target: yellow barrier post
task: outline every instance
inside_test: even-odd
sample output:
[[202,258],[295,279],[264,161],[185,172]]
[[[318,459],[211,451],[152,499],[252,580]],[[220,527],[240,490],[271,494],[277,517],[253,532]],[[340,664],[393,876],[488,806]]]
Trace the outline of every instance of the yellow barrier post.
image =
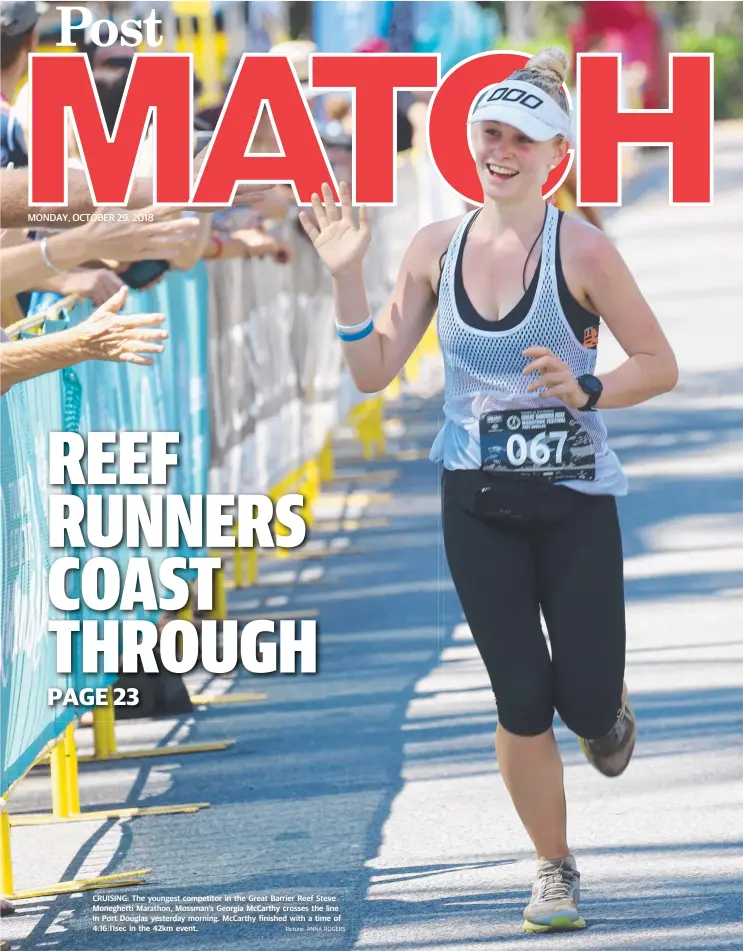
[[74,731],[74,724],[70,723],[66,728],[64,735],[65,765],[67,780],[68,802],[68,815],[80,815],[79,783],[77,753]]
[[107,689],[107,701],[105,709],[107,714],[104,722],[106,723],[108,732],[108,755],[115,754],[117,749],[115,734],[115,708],[113,702],[113,689],[110,685]]
[[258,569],[258,550],[255,546],[247,550],[246,558],[247,572],[247,585],[250,586],[258,583],[259,572]]
[[304,498],[303,514],[302,516],[306,524],[311,527],[313,523],[313,507],[318,496],[319,492],[319,467],[316,460],[311,460],[306,465],[304,471],[304,480],[299,489]]
[[218,620],[223,620],[227,618],[227,608],[226,589],[224,577],[224,570],[222,566],[214,575],[213,604],[210,614],[210,618]]
[[411,355],[405,365],[404,371],[406,380],[413,382],[418,382],[420,378],[420,354],[417,348]]
[[95,707],[93,710],[93,725],[94,755],[96,760],[103,760],[108,758],[110,751],[108,747],[108,742],[109,734],[106,722],[107,711],[105,707]]
[[52,788],[52,815],[57,818],[67,818],[69,814],[68,779],[65,757],[64,738],[60,738],[55,744],[50,754],[50,768]]
[[14,894],[10,833],[10,822],[7,807],[7,796],[3,794],[0,806],[0,895],[9,896]]
[[245,555],[244,549],[240,548],[238,544],[238,536],[239,528],[237,522],[234,529],[234,533],[236,537],[236,542],[233,559],[233,579],[235,588],[241,588],[245,586],[244,579]]
[[400,377],[396,376],[387,387],[384,392],[387,399],[395,401],[400,399],[401,393]]
[[[279,498],[286,494],[290,494],[296,492],[301,492],[302,486],[306,479],[306,464],[288,475],[285,479],[280,482],[268,493],[269,497],[275,506]],[[289,531],[284,525],[279,523],[274,518],[273,529],[274,536],[289,535]],[[287,558],[290,554],[290,550],[286,548],[280,548],[277,544],[276,551],[276,557],[281,558]]]
[[321,482],[332,482],[334,475],[334,457],[332,447],[332,442],[330,437],[327,438],[319,457],[319,473]]
[[367,460],[372,458],[372,447],[369,438],[368,415],[368,406],[366,402],[356,409],[356,429],[357,439],[361,442],[363,459]]
[[357,436],[362,444],[363,457],[368,460],[385,453],[386,445],[383,424],[383,412],[384,402],[381,394],[355,408],[353,415]]
[[368,400],[355,407],[350,414],[350,418],[353,423],[357,439],[362,443],[362,455],[365,460],[373,458],[374,450],[373,420],[371,418],[373,411],[372,400]]
[[[191,600],[190,587],[189,590],[189,599],[186,603],[176,614],[176,619],[189,622],[193,622],[193,610],[191,604]],[[178,632],[176,636],[176,651],[178,656],[182,658],[183,654],[183,639],[182,632]]]
[[375,397],[371,422],[372,434],[377,453],[380,456],[384,455],[386,450],[386,440],[384,430],[384,402],[381,394]]

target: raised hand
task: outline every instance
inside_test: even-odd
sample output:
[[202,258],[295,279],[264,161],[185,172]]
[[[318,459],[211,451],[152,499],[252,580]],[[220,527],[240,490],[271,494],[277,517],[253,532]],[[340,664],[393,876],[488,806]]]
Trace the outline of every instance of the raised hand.
[[137,212],[116,210],[112,213],[95,217],[77,230],[79,237],[86,244],[86,259],[112,260],[118,262],[128,262],[153,259],[175,259],[187,248],[200,228],[199,218],[193,216],[181,217],[182,209],[168,206],[153,206]]
[[164,351],[164,341],[168,336],[168,330],[154,328],[165,321],[165,315],[159,313],[137,314],[120,314],[128,295],[128,288],[124,286],[102,306],[97,309],[91,316],[70,330],[79,340],[85,354],[85,359],[92,359],[134,363],[140,365],[153,365],[154,359],[146,354],[155,354]]
[[312,205],[316,222],[305,212],[300,212],[299,219],[304,229],[310,238],[322,261],[335,277],[343,271],[361,264],[371,239],[371,230],[366,207],[362,205],[359,210],[359,221],[356,225],[352,206],[350,189],[346,183],[341,182],[339,188],[341,203],[340,212],[334,201],[332,191],[328,184],[324,183],[322,187],[324,203],[316,192],[312,197]]
[[58,276],[56,290],[64,296],[75,295],[81,298],[89,298],[96,306],[100,306],[107,302],[122,286],[122,281],[114,271],[106,269],[77,269]]

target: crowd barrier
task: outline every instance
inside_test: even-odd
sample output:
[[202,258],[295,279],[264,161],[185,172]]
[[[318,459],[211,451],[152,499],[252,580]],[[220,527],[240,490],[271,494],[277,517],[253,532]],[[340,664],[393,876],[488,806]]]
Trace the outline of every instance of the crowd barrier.
[[[100,815],[80,812],[74,727],[80,708],[48,706],[48,687],[109,687],[109,704],[94,711],[95,760],[116,756],[110,686],[117,676],[56,673],[56,638],[48,633],[48,621],[56,615],[48,600],[49,549],[47,511],[50,492],[48,435],[50,431],[167,430],[180,432],[179,464],[166,491],[179,494],[260,493],[275,497],[298,490],[305,496],[305,516],[311,524],[311,506],[322,482],[333,477],[331,437],[339,423],[352,423],[367,458],[383,450],[382,396],[360,394],[345,370],[335,332],[330,282],[309,241],[293,219],[285,225],[292,252],[291,264],[239,260],[202,263],[187,273],[172,272],[151,291],[130,293],[126,312],[165,312],[170,336],[166,348],[152,367],[92,361],[15,386],[0,400],[2,508],[0,577],[3,640],[0,694],[0,892],[14,896],[10,852],[10,821],[5,803],[9,792],[33,765],[48,761],[52,772],[52,816],[22,817],[25,823]],[[373,239],[365,264],[370,307],[377,311],[391,291],[404,250],[416,230],[429,221],[462,211],[461,201],[443,186],[425,160],[406,153],[399,161],[398,202],[394,208],[373,209]],[[22,323],[20,333],[53,333],[87,318],[93,308],[84,302],[71,307],[52,295],[37,295],[30,319]],[[258,570],[256,550],[231,549],[216,554],[234,554],[233,583],[239,586],[254,583]],[[104,551],[122,564],[135,555],[147,556],[154,568],[165,557],[203,552],[122,548]],[[414,379],[420,359],[434,348],[431,330],[405,370]],[[225,574],[219,574],[213,616],[226,617]],[[26,896],[77,889],[80,881],[32,890]],[[91,548],[66,552],[84,560],[102,553]],[[108,879],[87,881],[86,888],[111,883]],[[85,609],[75,618],[98,617]],[[141,485],[141,493],[159,490]]]

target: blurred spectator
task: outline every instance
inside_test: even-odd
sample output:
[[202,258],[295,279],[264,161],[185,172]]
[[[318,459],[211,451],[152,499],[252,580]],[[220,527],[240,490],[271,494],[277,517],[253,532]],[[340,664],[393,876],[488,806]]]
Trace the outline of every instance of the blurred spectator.
[[155,362],[151,355],[164,351],[164,341],[168,336],[167,330],[155,326],[164,322],[165,315],[156,313],[131,315],[119,313],[127,298],[127,289],[123,288],[89,317],[75,326],[46,336],[19,341],[9,341],[3,333],[0,345],[0,395],[4,395],[14,384],[88,360],[105,360],[151,366]]
[[347,97],[341,94],[331,94],[324,97],[323,104],[323,109],[328,123],[335,122],[340,123],[344,131],[349,135],[353,135],[354,129],[354,122],[352,101]]
[[352,187],[353,175],[353,136],[345,130],[341,122],[334,119],[319,127],[320,136],[330,164],[337,182],[344,181]]
[[[92,73],[104,120],[109,134],[113,133],[124,98],[133,59],[132,50],[120,46],[119,51],[107,48],[92,56],[93,65]],[[135,177],[142,178],[153,174],[154,168],[154,127],[150,124],[140,148],[135,169]],[[73,167],[83,167],[76,138],[71,129],[68,138],[70,155],[73,160]],[[125,51],[124,55],[118,55],[120,51]]]
[[668,75],[667,46],[660,17],[647,2],[624,0],[613,2],[595,0],[581,3],[581,18],[567,30],[573,47],[575,71],[575,58],[578,53],[594,49],[622,54],[624,71],[634,64],[641,64],[645,69],[629,74],[637,100],[636,104],[627,108],[662,109],[668,107]]
[[[397,152],[403,152],[409,150],[413,144],[413,126],[408,114],[415,101],[413,93],[407,90],[397,90],[395,94],[396,112],[396,146]],[[377,36],[366,40],[357,46],[355,52],[376,54],[390,52],[390,47],[388,41]]]
[[412,128],[412,149],[418,152],[427,153],[427,143],[426,136],[427,128],[428,106],[433,94],[433,90],[417,90],[412,93],[413,101],[407,111],[407,116]]
[[317,49],[316,44],[309,40],[291,40],[274,45],[268,52],[272,54],[286,56],[294,67],[304,96],[313,111],[317,98],[320,94],[309,87],[309,58]]
[[28,155],[22,129],[10,108],[21,82],[28,73],[29,56],[37,47],[37,32],[36,27],[39,16],[38,5],[34,2],[2,2],[0,9],[0,166],[26,167],[28,163]]
[[[396,149],[398,153],[414,149],[422,151],[426,149],[426,122],[428,109],[427,105],[433,94],[433,90],[397,90],[395,94],[396,110]],[[356,52],[365,53],[381,53],[390,51],[390,46],[385,39],[373,38],[363,42],[356,48]]]
[[96,65],[93,71],[93,76],[96,89],[101,105],[102,112],[109,134],[113,133],[122,103],[131,67],[112,61],[101,65]]
[[103,67],[122,68],[128,71],[131,67],[137,48],[120,45],[122,43],[116,42],[109,46],[101,47],[91,43],[86,47],[85,51],[93,71]]
[[228,259],[233,258],[254,259],[272,258],[276,263],[285,264],[291,260],[291,247],[279,238],[258,228],[236,228],[229,232],[213,228],[210,234],[204,254],[204,260]]

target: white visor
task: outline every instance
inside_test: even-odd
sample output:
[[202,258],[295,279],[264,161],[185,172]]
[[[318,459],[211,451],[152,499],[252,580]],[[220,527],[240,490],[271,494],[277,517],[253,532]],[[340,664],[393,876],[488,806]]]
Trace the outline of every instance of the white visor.
[[547,93],[530,83],[514,80],[506,80],[485,90],[476,100],[468,121],[470,123],[489,121],[502,122],[513,126],[536,141],[545,141],[559,134],[568,138],[570,131],[570,117]]

